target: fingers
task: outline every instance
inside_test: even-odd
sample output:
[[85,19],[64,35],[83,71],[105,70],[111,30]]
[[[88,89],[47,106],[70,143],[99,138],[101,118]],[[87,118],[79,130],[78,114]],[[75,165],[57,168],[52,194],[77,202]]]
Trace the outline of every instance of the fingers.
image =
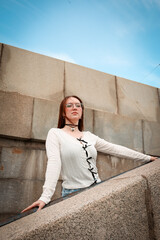
[[37,211],[41,210],[45,205],[45,203],[41,203],[39,206],[38,210]]
[[24,209],[21,213],[25,212],[31,209],[36,206],[37,206],[34,202],[33,204]]
[[157,157],[151,157],[151,159],[149,160],[154,161],[158,159],[158,157]]
[[39,200],[35,202],[23,210],[21,213],[25,212],[37,206],[39,206],[38,211],[42,209],[45,205],[45,203],[43,201]]

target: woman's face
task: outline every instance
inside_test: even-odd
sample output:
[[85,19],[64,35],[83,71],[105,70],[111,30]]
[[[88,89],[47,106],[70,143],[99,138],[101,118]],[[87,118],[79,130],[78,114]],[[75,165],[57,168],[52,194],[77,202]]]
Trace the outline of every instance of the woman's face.
[[[67,99],[65,109],[65,115],[71,122],[76,123],[80,120],[78,119],[81,119],[82,113],[82,107],[80,102],[77,98],[71,97]],[[66,121],[67,123],[67,118]]]

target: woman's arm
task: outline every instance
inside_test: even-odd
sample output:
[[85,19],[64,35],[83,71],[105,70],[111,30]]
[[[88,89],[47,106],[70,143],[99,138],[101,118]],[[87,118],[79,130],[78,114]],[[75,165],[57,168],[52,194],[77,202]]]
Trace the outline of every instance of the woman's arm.
[[40,198],[35,202],[23,210],[22,212],[24,212],[33,208],[34,207],[38,206],[39,207],[38,210],[41,210],[44,206],[50,202],[52,196],[53,196],[55,189],[60,173],[61,168],[60,149],[58,139],[54,132],[54,129],[51,129],[48,133],[46,141],[46,151],[48,159],[46,172],[45,177],[45,182],[43,188],[43,192]]
[[61,168],[60,149],[59,142],[57,137],[55,133],[54,134],[54,129],[51,129],[48,134],[47,136],[46,143],[46,151],[48,159],[46,172],[45,177],[45,182],[43,188],[43,192],[40,198],[39,199],[46,203],[46,204],[50,202],[52,196],[53,196],[55,189],[60,173]]
[[120,146],[122,145],[113,144],[109,142],[105,141],[105,140],[98,137],[97,138],[96,143],[95,148],[96,146],[97,151],[101,152],[115,156],[123,158],[128,158],[136,160],[149,161],[153,161],[157,159],[156,157],[152,157],[148,155],[138,152],[134,150],[132,150],[126,147]]

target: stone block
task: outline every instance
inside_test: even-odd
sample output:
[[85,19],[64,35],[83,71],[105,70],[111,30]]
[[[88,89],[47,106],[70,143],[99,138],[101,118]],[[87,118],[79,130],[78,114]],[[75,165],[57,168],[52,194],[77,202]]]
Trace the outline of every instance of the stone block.
[[143,125],[144,125],[143,129],[144,133],[143,135],[144,139],[144,150],[146,154],[152,154],[150,155],[160,156],[160,123],[152,122],[150,122],[144,121]]
[[136,119],[142,119],[150,121],[159,121],[160,117],[160,112],[158,96],[157,89],[153,87],[139,83],[128,80],[123,78],[117,77],[117,90],[118,98],[119,114],[125,116]]
[[94,120],[93,117],[94,119],[93,114],[93,110],[88,108],[85,108],[84,115],[84,130],[87,131],[93,132],[93,122]]
[[160,183],[159,185],[160,179],[160,157],[159,159],[151,163],[147,164],[143,166],[118,177],[117,178],[117,179],[122,178],[125,176],[126,178],[143,176],[142,177],[146,182],[147,186],[145,199],[148,217],[148,221],[150,233],[150,239],[160,239],[160,227],[159,229],[160,223],[160,206],[159,202],[160,198]]
[[100,137],[112,143],[119,144],[137,151],[142,152],[143,152],[142,135],[142,124],[140,120],[136,120],[125,117],[118,115],[108,113],[99,111],[95,111],[94,116],[95,116],[94,121],[94,133]]
[[143,162],[139,161],[135,161],[130,159],[116,158],[118,157],[111,156],[98,152],[97,162],[97,166],[100,178],[102,181],[118,175],[127,171],[135,168],[143,164]]
[[1,236],[11,240],[26,239],[24,240],[31,239],[35,240],[38,239],[89,239],[112,239],[116,240],[123,239],[136,239],[149,240],[148,222],[145,200],[146,181],[141,177],[125,178],[117,180],[111,180],[98,185],[77,195],[49,207],[37,213],[28,216],[1,228]]
[[[160,184],[159,186],[160,180],[160,159],[155,162],[155,167],[153,173],[152,171],[152,175],[148,168],[147,171],[147,172],[141,174],[147,178],[148,188],[148,194],[151,194],[147,197],[151,200],[152,207],[151,208],[152,215],[153,213],[154,225],[155,239],[160,239],[160,206],[159,202],[160,198]],[[152,224],[153,223],[152,220],[150,224]]]
[[45,150],[45,145],[44,141],[42,142],[35,141],[31,140],[24,141],[20,139],[15,139],[0,137],[0,147],[15,148],[21,148],[32,149],[37,150],[35,149],[41,150]]
[[[46,166],[47,160],[46,155],[44,150],[24,149],[26,148],[14,147],[11,148],[7,147],[1,147],[0,164],[0,180],[1,178],[0,185],[1,192],[0,203],[0,211],[1,219],[5,217],[5,216],[14,215],[39,198],[42,192],[42,188],[44,183],[45,177]],[[52,198],[52,199],[56,199],[61,197],[61,185],[63,181],[59,180],[56,187],[56,190]]]
[[33,120],[32,127],[32,138],[35,139],[42,140],[46,140],[47,134],[50,128],[57,127],[58,121],[59,111],[59,107],[60,101],[56,100],[52,101],[40,99],[35,99],[34,102]]
[[88,108],[101,110],[110,112],[115,113],[117,112],[117,104],[116,93],[115,80],[115,76],[111,75],[91,69],[87,68],[77,65],[69,63],[65,63],[65,95],[76,95],[80,97],[83,101],[86,107]]
[[11,214],[15,215],[16,213],[20,213],[24,208],[28,206],[35,201],[40,197],[42,191],[43,181],[36,181],[20,179],[14,179],[10,178],[12,179],[1,179],[0,184],[1,191],[0,206],[0,215],[2,216]]
[[1,111],[0,120],[0,134],[3,135],[12,137],[25,138],[23,139],[31,138],[31,125],[32,121],[33,103],[33,98],[31,97],[21,95],[16,93],[12,93],[0,91],[0,107]]
[[0,174],[0,178],[4,178],[9,179],[7,178],[19,179],[23,179],[39,181],[44,181],[45,177],[45,174],[47,159],[45,151],[41,150],[25,149],[26,148],[14,147],[11,148],[7,147],[3,147],[1,150]]
[[3,55],[1,61],[0,87],[0,89],[4,91],[17,92],[29,96],[51,100],[56,100],[54,99],[60,100],[63,98],[64,80],[64,62],[60,60],[38,54],[21,49],[7,45],[4,45],[3,50]]

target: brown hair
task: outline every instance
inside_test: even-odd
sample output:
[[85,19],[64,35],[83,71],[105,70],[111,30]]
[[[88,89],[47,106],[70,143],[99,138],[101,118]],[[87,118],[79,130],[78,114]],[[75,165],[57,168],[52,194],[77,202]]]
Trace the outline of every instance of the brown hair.
[[62,101],[59,108],[59,113],[58,126],[56,127],[61,128],[63,128],[65,125],[65,117],[63,115],[65,112],[65,106],[67,99],[72,97],[78,99],[82,105],[82,115],[80,120],[79,118],[78,129],[81,131],[83,131],[84,127],[83,118],[84,120],[84,108],[82,100],[78,97],[73,95],[74,96],[66,96]]

